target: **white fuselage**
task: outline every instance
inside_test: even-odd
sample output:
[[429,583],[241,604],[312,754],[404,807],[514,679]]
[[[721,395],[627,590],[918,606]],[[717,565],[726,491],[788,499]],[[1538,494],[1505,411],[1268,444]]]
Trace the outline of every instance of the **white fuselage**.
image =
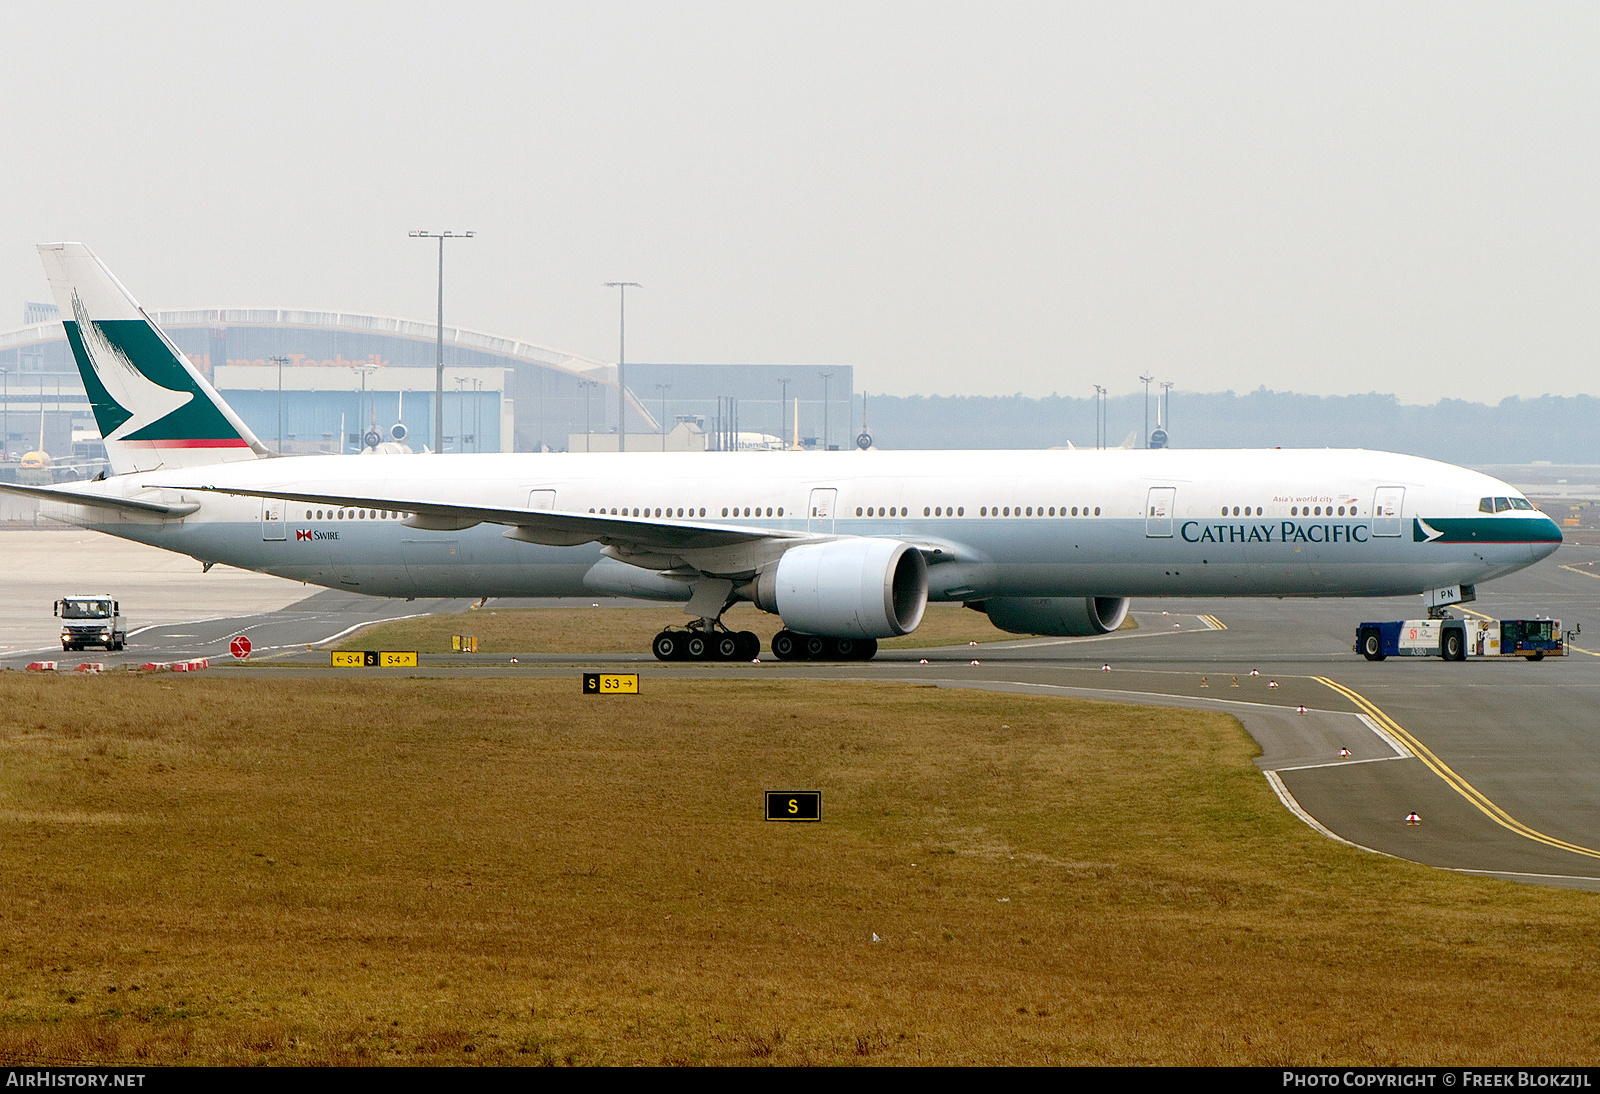
[[[413,505],[440,504],[604,514],[652,522],[906,540],[928,554],[929,599],[979,601],[992,597],[1165,596],[1385,596],[1487,581],[1529,565],[1557,549],[1560,531],[1537,510],[1483,511],[1482,500],[1521,496],[1488,475],[1420,458],[1359,450],[1051,451],[924,452],[389,455],[284,458],[125,475],[72,489],[200,507],[181,519],[109,514],[103,509],[46,503],[47,514],[196,557],[327,586],[385,596],[551,596],[628,594],[685,600],[682,583],[660,582],[653,569],[603,556],[598,542],[555,547],[509,538],[504,524],[482,523],[448,532],[411,527],[401,516]],[[303,496],[370,499],[364,506],[274,500],[173,487],[271,490]]]

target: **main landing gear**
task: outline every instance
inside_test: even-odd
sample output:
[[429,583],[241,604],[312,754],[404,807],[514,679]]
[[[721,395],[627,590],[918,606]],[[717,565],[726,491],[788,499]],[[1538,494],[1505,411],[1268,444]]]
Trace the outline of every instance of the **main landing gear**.
[[778,659],[789,661],[868,661],[877,653],[877,639],[834,638],[801,634],[784,629],[774,636],[772,643],[772,651]]
[[[756,634],[749,631],[733,632],[722,627],[720,623],[695,620],[682,630],[665,630],[655,636],[652,645],[653,656],[662,661],[748,661],[757,658],[761,651],[761,642]],[[875,639],[833,638],[798,633],[783,629],[772,639],[772,651],[780,661],[869,661],[877,652],[878,644]]]
[[695,620],[684,630],[665,630],[654,637],[652,648],[655,657],[662,661],[678,660],[717,661],[751,660],[759,656],[761,645],[759,637],[751,631],[732,632],[715,623],[708,627],[703,620]]

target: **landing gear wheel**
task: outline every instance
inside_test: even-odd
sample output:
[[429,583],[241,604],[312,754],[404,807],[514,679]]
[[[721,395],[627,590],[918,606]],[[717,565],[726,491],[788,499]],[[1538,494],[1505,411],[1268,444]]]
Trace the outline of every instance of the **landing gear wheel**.
[[828,658],[833,644],[830,640],[821,636],[810,635],[812,636],[803,636],[801,643],[805,659],[810,660],[822,660]]
[[658,660],[665,661],[681,659],[683,655],[683,634],[665,631],[658,634],[653,641],[653,653]]
[[1386,655],[1382,653],[1381,637],[1379,631],[1369,629],[1362,632],[1360,640],[1360,649],[1364,657],[1370,661],[1381,661],[1385,659]]
[[684,641],[684,655],[686,659],[697,661],[707,660],[710,649],[710,643],[705,635],[697,633],[690,633]]
[[857,648],[858,644],[854,639],[846,637],[833,640],[834,652],[838,660],[845,661],[850,661],[859,659]]
[[738,635],[730,632],[717,636],[714,645],[715,658],[719,660],[730,661],[738,658],[742,648],[742,644]]
[[1442,639],[1443,649],[1443,659],[1450,661],[1465,661],[1465,647],[1463,634],[1460,630],[1452,629],[1445,631]]
[[868,661],[875,657],[878,650],[878,639],[864,639],[857,642],[857,660]]
[[737,633],[738,648],[737,657],[741,660],[753,660],[759,657],[761,650],[761,642],[759,636],[749,630]]
[[788,661],[801,660],[805,656],[800,644],[800,637],[790,630],[782,629],[773,637],[771,646],[773,654],[780,660]]

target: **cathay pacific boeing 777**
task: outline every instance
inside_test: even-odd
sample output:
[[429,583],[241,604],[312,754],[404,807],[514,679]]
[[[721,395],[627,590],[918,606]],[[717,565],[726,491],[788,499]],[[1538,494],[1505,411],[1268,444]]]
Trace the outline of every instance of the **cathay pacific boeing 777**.
[[719,619],[730,605],[746,600],[782,619],[771,647],[780,658],[866,658],[881,639],[914,631],[929,601],[965,602],[1008,632],[1089,636],[1119,627],[1134,596],[1357,597],[1427,594],[1432,605],[1470,598],[1471,587],[1530,565],[1557,550],[1561,530],[1511,486],[1480,473],[1417,457],[1359,450],[1154,450],[368,455],[275,458],[86,246],[60,242],[39,247],[110,460],[111,474],[100,481],[16,489],[41,497],[49,516],[191,556],[335,588],[389,597],[630,596],[679,603],[691,622],[656,636],[657,657],[749,658],[760,649],[754,633],[725,631]]

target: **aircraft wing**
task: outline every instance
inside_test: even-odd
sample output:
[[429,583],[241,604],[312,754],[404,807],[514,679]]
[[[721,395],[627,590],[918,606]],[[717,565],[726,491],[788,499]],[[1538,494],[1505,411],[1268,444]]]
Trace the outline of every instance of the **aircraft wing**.
[[502,508],[423,501],[414,499],[184,484],[164,485],[164,489],[223,493],[346,508],[373,508],[414,514],[405,522],[412,527],[443,531],[464,529],[479,523],[504,524],[515,531],[514,539],[554,546],[569,546],[592,541],[619,548],[626,553],[662,552],[676,554],[784,540],[797,542],[835,537],[800,531],[733,526],[695,521],[616,516],[541,509]]
[[114,496],[86,493],[57,487],[31,486],[0,482],[0,490],[54,502],[173,518],[185,516],[198,510],[200,505],[191,502],[172,504]]

